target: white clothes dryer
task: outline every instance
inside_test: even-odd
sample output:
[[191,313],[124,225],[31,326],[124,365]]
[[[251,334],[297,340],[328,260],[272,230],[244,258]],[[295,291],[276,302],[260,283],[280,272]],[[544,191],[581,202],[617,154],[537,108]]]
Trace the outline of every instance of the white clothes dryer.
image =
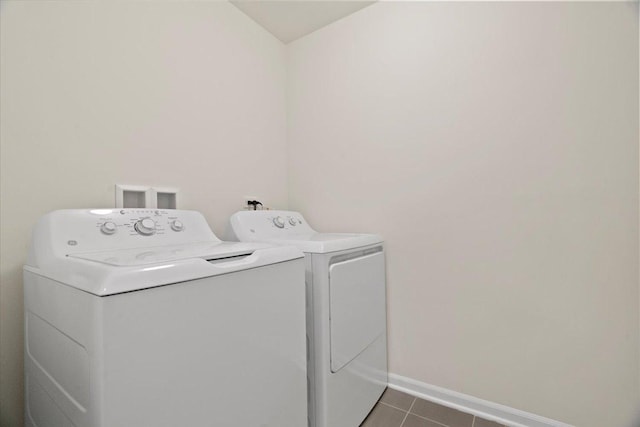
[[300,427],[307,423],[304,265],[302,252],[294,247],[270,247],[266,245],[219,241],[199,212],[175,210],[58,210],[42,217],[35,228],[27,263],[24,268],[25,326],[26,427],[170,427],[183,426]]
[[341,234],[319,233],[311,228],[301,214],[296,212],[263,210],[237,212],[230,219],[230,238],[245,242],[265,242],[282,246],[295,245],[305,253],[307,296],[307,317],[309,405],[309,426],[314,427],[358,427],[386,388],[387,380],[385,257],[382,237],[370,234]]

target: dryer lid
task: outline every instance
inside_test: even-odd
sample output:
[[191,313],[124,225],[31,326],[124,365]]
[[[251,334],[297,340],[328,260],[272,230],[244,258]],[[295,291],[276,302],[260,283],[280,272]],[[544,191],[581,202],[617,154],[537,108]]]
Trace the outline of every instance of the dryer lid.
[[278,245],[294,245],[304,252],[309,253],[326,253],[353,249],[361,247],[383,243],[382,237],[374,234],[336,233],[318,233],[310,226],[300,213],[291,211],[278,211],[265,210],[261,211],[241,211],[234,214],[230,219],[230,237],[236,240],[248,242],[265,242]]
[[353,249],[383,243],[381,236],[370,234],[332,233],[315,233],[310,235],[294,236],[283,238],[274,238],[265,242],[280,245],[290,245],[295,246],[306,253],[316,253],[321,254]]

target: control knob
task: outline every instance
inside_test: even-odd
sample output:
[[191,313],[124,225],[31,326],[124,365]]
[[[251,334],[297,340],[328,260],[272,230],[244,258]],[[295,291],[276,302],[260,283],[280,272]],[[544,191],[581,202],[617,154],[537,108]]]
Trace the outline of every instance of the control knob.
[[140,220],[135,223],[134,228],[139,234],[147,236],[154,234],[156,230],[155,223],[151,218],[145,218]]
[[284,228],[285,224],[285,222],[283,218],[279,216],[278,216],[273,219],[273,221],[274,225],[279,228]]
[[291,226],[296,226],[297,224],[296,220],[293,218],[289,218],[289,222]]
[[179,232],[184,230],[184,225],[181,221],[177,220],[175,220],[170,223],[170,225],[172,230],[178,232]]
[[103,223],[100,228],[100,229],[103,234],[110,235],[114,234],[117,230],[117,225],[113,222],[110,221]]

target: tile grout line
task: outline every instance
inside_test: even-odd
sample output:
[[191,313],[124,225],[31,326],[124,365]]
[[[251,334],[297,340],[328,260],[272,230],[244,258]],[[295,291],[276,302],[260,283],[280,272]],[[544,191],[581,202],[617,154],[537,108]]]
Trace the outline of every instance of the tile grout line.
[[377,402],[386,406],[391,407],[391,408],[399,410],[403,412],[407,412],[410,410],[408,409],[404,409],[390,404],[382,401]]
[[430,418],[425,417],[415,413],[411,413],[411,415],[415,416],[421,419],[429,421],[443,427],[451,427],[438,421],[434,420]]
[[415,403],[417,399],[415,396],[412,402],[412,403],[409,408],[405,414],[405,415],[399,427],[403,427],[404,424],[409,414]]
[[[450,427],[440,422],[424,416],[415,413],[411,413],[411,411],[418,399],[416,396],[413,400],[408,410],[403,409],[382,401],[377,402],[389,407],[406,413],[400,426],[398,427],[403,427],[405,421],[409,414],[413,415],[421,419],[429,421],[443,427]],[[462,412],[473,416],[472,421],[471,427],[475,427],[475,422],[478,417],[472,414],[467,413],[463,411],[457,411]]]

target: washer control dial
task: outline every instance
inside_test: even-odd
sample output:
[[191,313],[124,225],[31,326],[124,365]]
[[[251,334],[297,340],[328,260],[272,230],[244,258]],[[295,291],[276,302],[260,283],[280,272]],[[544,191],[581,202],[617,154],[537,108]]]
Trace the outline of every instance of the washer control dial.
[[178,220],[175,220],[170,223],[170,226],[173,231],[179,232],[184,230],[184,225],[182,222]]
[[135,223],[134,228],[139,234],[147,236],[155,233],[156,227],[155,222],[149,218],[145,218],[140,220]]
[[117,226],[114,222],[108,221],[101,225],[100,229],[103,234],[110,235],[114,234],[117,230]]
[[289,223],[291,226],[295,226],[297,225],[297,221],[293,218],[289,218]]
[[278,216],[273,219],[273,221],[274,225],[279,228],[284,228],[285,224],[285,222],[283,218],[279,216]]

